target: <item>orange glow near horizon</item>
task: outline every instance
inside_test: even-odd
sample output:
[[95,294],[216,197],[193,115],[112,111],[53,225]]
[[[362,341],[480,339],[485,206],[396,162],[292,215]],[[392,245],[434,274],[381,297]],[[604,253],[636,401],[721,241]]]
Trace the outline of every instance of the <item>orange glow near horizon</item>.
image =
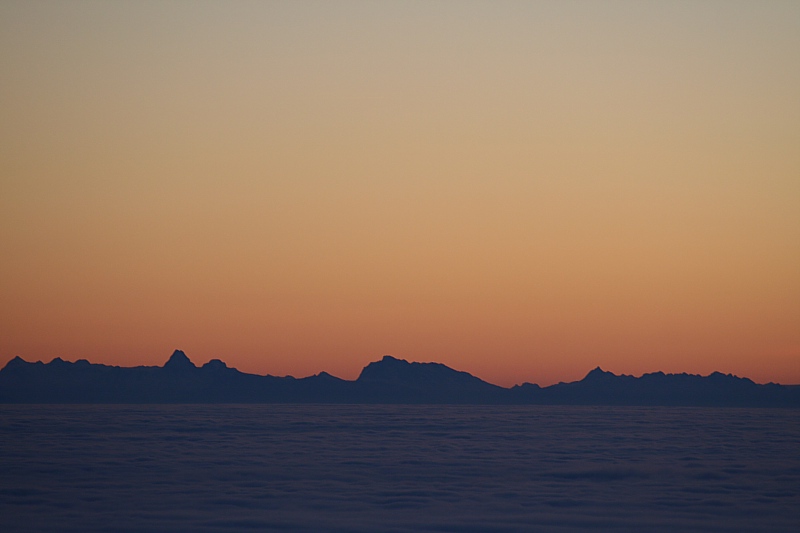
[[574,381],[596,366],[618,373],[722,371],[764,382],[800,383],[800,29],[800,5],[789,3],[719,2],[700,5],[543,2],[530,5],[515,3],[198,3],[192,4],[76,3],[39,6],[7,1],[0,8],[0,271],[0,366],[18,354],[26,360],[77,359],[116,365],[162,364],[176,347],[199,364],[216,357],[247,373],[303,376],[325,371],[349,380],[384,353],[414,361],[437,361],[500,385]]

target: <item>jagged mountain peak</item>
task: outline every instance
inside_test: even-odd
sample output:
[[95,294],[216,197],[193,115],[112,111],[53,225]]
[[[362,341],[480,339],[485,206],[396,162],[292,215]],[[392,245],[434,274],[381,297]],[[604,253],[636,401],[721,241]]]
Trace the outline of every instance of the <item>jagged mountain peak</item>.
[[178,350],[176,349],[165,364],[164,367],[166,369],[180,369],[197,368],[186,355],[182,350]]
[[8,361],[4,368],[5,369],[11,369],[21,367],[30,364],[21,357],[16,355],[14,358]]
[[584,380],[594,380],[615,377],[617,376],[611,372],[602,370],[601,366],[597,366],[597,367],[589,372],[584,378]]

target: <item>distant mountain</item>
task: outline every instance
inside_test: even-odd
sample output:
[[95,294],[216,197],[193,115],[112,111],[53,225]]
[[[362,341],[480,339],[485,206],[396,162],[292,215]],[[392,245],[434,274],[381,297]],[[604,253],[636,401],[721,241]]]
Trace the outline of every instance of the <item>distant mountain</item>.
[[757,384],[749,379],[716,372],[708,376],[656,372],[638,377],[615,374],[596,368],[579,381],[543,387],[528,383],[510,388],[503,388],[438,363],[412,363],[389,356],[367,365],[355,381],[342,380],[325,372],[305,378],[263,376],[243,373],[216,359],[198,368],[181,350],[176,350],[163,367],[122,367],[93,364],[83,359],[73,363],[56,358],[49,363],[29,363],[17,356],[0,371],[0,403],[356,403],[425,404],[510,404],[771,407],[800,407],[800,385]]
[[508,389],[487,383],[468,373],[454,370],[442,364],[436,363],[412,363],[389,356],[384,356],[383,360],[367,364],[354,384],[360,398],[371,403],[465,403],[480,404],[507,403]]
[[[800,407],[800,385],[756,384],[752,380],[718,372],[705,376],[686,374],[667,374],[660,372],[645,374],[638,378],[627,375],[618,375],[604,371],[598,367],[590,372],[580,381],[569,383],[560,383],[539,390],[536,403],[576,405],[625,405],[767,407],[771,406]],[[512,391],[526,389],[524,385],[512,388]]]

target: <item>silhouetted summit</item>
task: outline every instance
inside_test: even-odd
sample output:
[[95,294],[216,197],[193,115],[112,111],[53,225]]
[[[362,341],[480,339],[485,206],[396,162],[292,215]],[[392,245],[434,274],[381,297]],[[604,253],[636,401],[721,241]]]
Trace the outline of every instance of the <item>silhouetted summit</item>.
[[503,403],[506,389],[485,382],[465,372],[457,371],[439,363],[426,363],[410,362],[387,355],[377,362],[370,363],[364,368],[356,381],[357,386],[363,397],[367,398],[372,402],[395,403]]
[[209,370],[223,370],[228,368],[226,363],[218,359],[212,359],[203,365],[201,368]]
[[616,377],[613,373],[602,370],[600,366],[599,366],[592,370],[584,377],[582,381],[587,382],[598,381],[612,379]]
[[15,369],[24,367],[27,365],[32,364],[27,362],[19,356],[15,356],[14,358],[9,361],[6,365],[3,370],[7,370],[12,371]]
[[466,372],[455,370],[439,363],[419,363],[388,356],[367,365],[355,381],[347,381],[324,372],[304,378],[265,376],[242,373],[215,358],[199,368],[180,350],[176,350],[163,367],[139,367],[127,368],[90,363],[85,360],[69,362],[57,357],[47,364],[40,362],[30,363],[16,356],[0,371],[0,403],[406,403],[628,405],[778,407],[800,407],[800,385],[756,384],[751,380],[717,372],[705,377],[699,375],[652,373],[639,377],[612,374],[597,367],[579,381],[543,387],[528,383],[508,389],[488,383]]
[[185,370],[197,368],[185,354],[182,350],[175,350],[169,359],[162,368],[172,370]]
[[443,384],[488,384],[466,372],[457,371],[439,363],[428,363],[410,362],[387,355],[380,361],[369,363],[362,371],[358,378],[359,382],[379,381],[384,382],[412,384],[416,386],[428,383]]

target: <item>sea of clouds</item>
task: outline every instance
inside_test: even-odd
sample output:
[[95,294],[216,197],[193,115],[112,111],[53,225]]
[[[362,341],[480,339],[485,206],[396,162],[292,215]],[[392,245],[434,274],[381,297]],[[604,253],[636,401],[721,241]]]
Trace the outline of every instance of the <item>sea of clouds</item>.
[[0,405],[0,531],[349,531],[358,532],[449,531],[800,531],[800,409],[633,408],[629,407],[476,406],[173,405],[82,406]]

